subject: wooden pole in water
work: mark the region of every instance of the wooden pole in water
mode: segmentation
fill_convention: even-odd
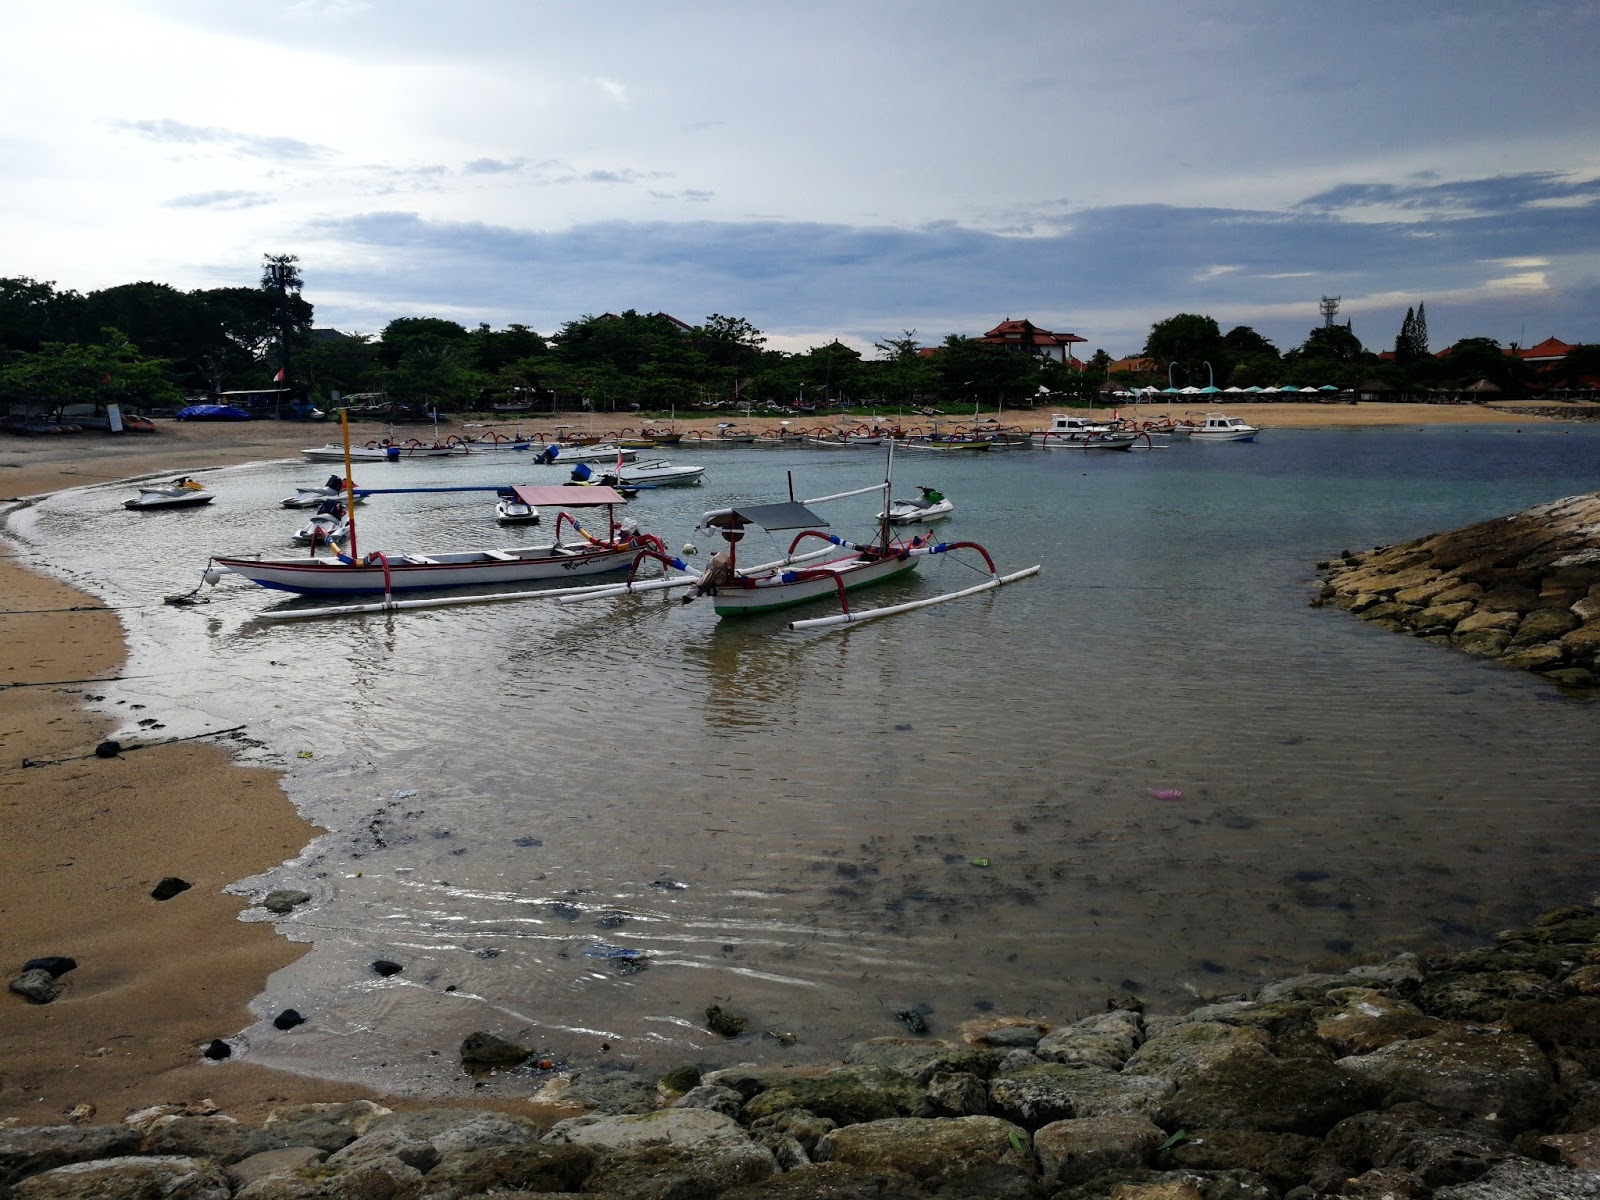
[[[346,506],[349,523],[350,539],[349,556],[352,562],[359,562],[355,511],[356,503],[348,424],[348,408],[340,410],[340,420],[344,453]]]

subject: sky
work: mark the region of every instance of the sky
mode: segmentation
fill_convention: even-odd
[[[1407,307],[1425,301],[1433,349],[1472,335],[1519,343],[1600,341],[1600,87],[1592,76],[1600,3],[1479,0],[1017,0],[1001,6],[949,0],[677,0],[673,3],[528,0],[2,0],[0,37],[0,272],[82,292],[147,279],[186,289],[256,284],[264,254],[296,254],[318,325],[376,334],[394,317],[431,316],[553,333],[565,322],[608,311],[667,312],[695,325],[714,312],[749,319],[777,350],[801,351],[837,338],[873,357],[873,343],[911,331],[925,345],[1022,317],[1118,356],[1138,353],[1153,322],[1187,311],[1254,328],[1287,349],[1304,341],[1328,295],[1369,350],[1391,349]]]

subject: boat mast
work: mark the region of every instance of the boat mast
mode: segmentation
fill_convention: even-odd
[[[339,411],[343,445],[345,473],[344,482],[345,486],[350,546],[349,556],[353,564],[359,561],[355,511],[356,504],[355,489],[351,459],[350,438],[348,426],[348,409],[344,408]]]
[[[894,440],[890,438],[886,464],[886,475],[883,491],[880,527],[880,550],[884,557],[888,556],[890,545],[890,510],[892,502],[892,475]]]

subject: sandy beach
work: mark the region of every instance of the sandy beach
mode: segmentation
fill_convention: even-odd
[[[0,906],[9,981],[29,958],[62,954],[78,961],[59,1000],[38,1006],[10,993],[0,999],[0,1118],[50,1124],[78,1104],[91,1104],[102,1122],[152,1102],[211,1099],[236,1116],[260,1115],[278,1102],[343,1099],[368,1094],[352,1087],[276,1073],[244,1062],[204,1063],[199,1048],[250,1023],[247,1007],[269,974],[304,953],[265,923],[239,923],[243,901],[221,889],[297,854],[318,831],[300,818],[269,771],[237,766],[224,743],[201,740],[133,749],[105,760],[92,754],[111,726],[82,705],[121,669],[125,651],[118,619],[89,597],[30,569],[27,548],[0,541],[0,631]],[[155,435],[84,435],[0,440],[0,504],[85,484],[145,476],[167,476],[262,459],[287,458],[338,435],[336,428],[274,423],[162,424]],[[1222,405],[1228,413],[1269,428],[1541,422],[1532,404],[1511,412],[1471,405]],[[562,415],[559,423],[599,433],[620,431],[627,417]],[[167,875],[194,885],[170,901],[156,902],[149,891]],[[1146,405],[1125,414],[1142,418],[1186,413],[1175,406]],[[555,429],[555,419],[531,417],[519,425],[529,435]],[[711,431],[716,419],[678,420],[680,431]],[[1023,428],[1043,428],[1050,410],[1021,414]],[[1548,405],[1554,419],[1572,419],[1580,405]],[[385,434],[382,426],[352,430],[357,444]],[[776,417],[754,417],[748,424],[757,431],[776,425]],[[432,435],[421,426],[398,436]]]

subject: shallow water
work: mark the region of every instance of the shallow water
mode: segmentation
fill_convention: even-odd
[[[241,887],[302,887],[317,899],[278,923],[313,950],[272,978],[245,1039],[258,1062],[400,1090],[468,1091],[454,1052],[465,1033],[485,1028],[572,1060],[631,1059],[646,1065],[826,1057],[854,1039],[897,1033],[896,1012],[918,1007],[937,1034],[985,1010],[1071,1019],[1125,989],[1164,1009],[1251,987],[1306,964],[1469,940],[1594,887],[1595,706],[1539,681],[1309,605],[1318,559],[1480,520],[1593,487],[1600,429],[1460,427],[1421,430],[1271,431],[1259,445],[1190,445],[1131,455],[1036,452],[897,460],[898,491],[933,483],[958,505],[940,536],[983,540],[1005,571],[1042,561],[1043,575],[998,593],[843,631],[789,634],[780,616],[719,624],[708,606],[655,598],[562,607],[540,601],[275,625],[252,620],[275,597],[231,576],[195,608],[165,608],[159,598],[194,586],[209,553],[282,553],[302,515],[274,506],[297,483],[321,482],[326,465],[275,463],[216,473],[209,509],[155,515],[120,512],[122,486],[53,497],[12,522],[54,569],[125,609],[133,650],[128,680],[103,706],[166,737],[241,723],[307,817],[329,830],[301,858]],[[819,495],[873,482],[883,461],[866,451],[722,449],[675,455],[709,467],[703,487],[645,492],[629,512],[676,547],[704,510],[743,499]],[[548,539],[494,526],[492,494],[378,496],[359,511],[364,548],[439,550]],[[363,486],[556,481],[563,473],[516,459],[364,467]],[[860,607],[954,590],[979,576],[952,561],[862,596]],[[751,1016],[750,1034],[732,1047],[699,1027],[709,1002]],[[826,506],[839,533],[864,534],[871,498]],[[311,1019],[285,1034],[267,1020],[290,1005]],[[376,957],[406,964],[387,981],[367,970]],[[645,951],[645,964],[605,956],[614,947]],[[740,553],[768,558],[754,535]]]

